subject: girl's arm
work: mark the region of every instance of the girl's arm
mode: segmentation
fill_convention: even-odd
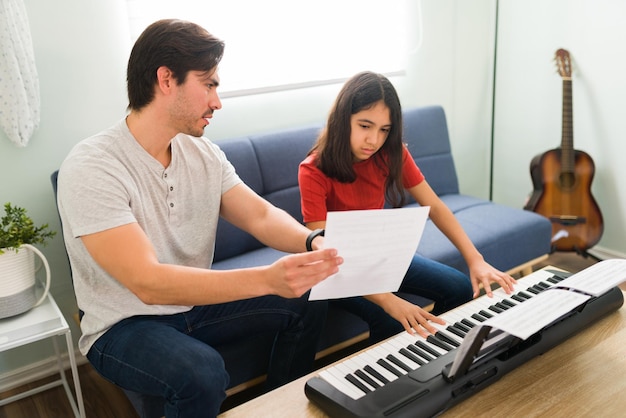
[[[471,280],[475,298],[480,292],[479,285],[482,284],[488,296],[492,296],[490,283],[497,283],[504,289],[507,294],[511,293],[516,282],[514,278],[507,274],[496,269],[486,262],[469,238],[452,212],[436,194],[425,180],[419,184],[409,189],[411,195],[421,205],[430,207],[430,217],[433,222],[460,252],[469,267]]]

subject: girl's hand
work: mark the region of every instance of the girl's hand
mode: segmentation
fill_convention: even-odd
[[[380,306],[392,317],[401,323],[405,330],[412,335],[418,334],[425,338],[430,334],[436,333],[437,329],[431,325],[429,321],[444,325],[446,324],[442,319],[426,311],[420,307],[391,293],[386,294],[376,295],[367,298]]]
[[[507,294],[511,294],[514,290],[514,286],[517,282],[512,276],[496,269],[486,262],[481,260],[481,261],[473,263],[470,267],[470,275],[473,291],[474,291],[473,295],[474,299],[480,295],[480,285],[482,284],[486,294],[491,298],[493,295],[490,283],[497,283]]]

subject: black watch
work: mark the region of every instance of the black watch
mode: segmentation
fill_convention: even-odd
[[[311,232],[308,236],[306,240],[306,247],[307,251],[313,251],[312,244],[313,239],[314,239],[318,236],[324,236],[325,230],[323,229],[316,229]]]

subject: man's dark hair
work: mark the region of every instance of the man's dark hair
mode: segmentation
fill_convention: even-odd
[[[139,110],[150,103],[154,97],[154,87],[157,80],[157,68],[164,66],[171,70],[174,77],[178,84],[184,83],[189,71],[209,72],[215,69],[221,60],[224,52],[224,42],[212,35],[202,27],[194,23],[181,20],[167,19],[157,21],[146,28],[136,41],[129,58],[127,70],[127,88],[129,100],[129,109]]]

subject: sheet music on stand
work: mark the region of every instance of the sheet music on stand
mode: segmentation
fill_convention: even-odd
[[[593,297],[603,294],[626,280],[626,259],[611,259],[602,261],[563,280],[557,285],[542,292],[525,302],[503,312],[472,328],[468,333],[459,347],[453,362],[443,373],[445,378],[450,381],[466,373],[471,366],[487,358],[493,358],[521,340],[525,340],[586,302]],[[545,274],[547,278],[553,275],[549,271],[543,270],[532,274]]]

